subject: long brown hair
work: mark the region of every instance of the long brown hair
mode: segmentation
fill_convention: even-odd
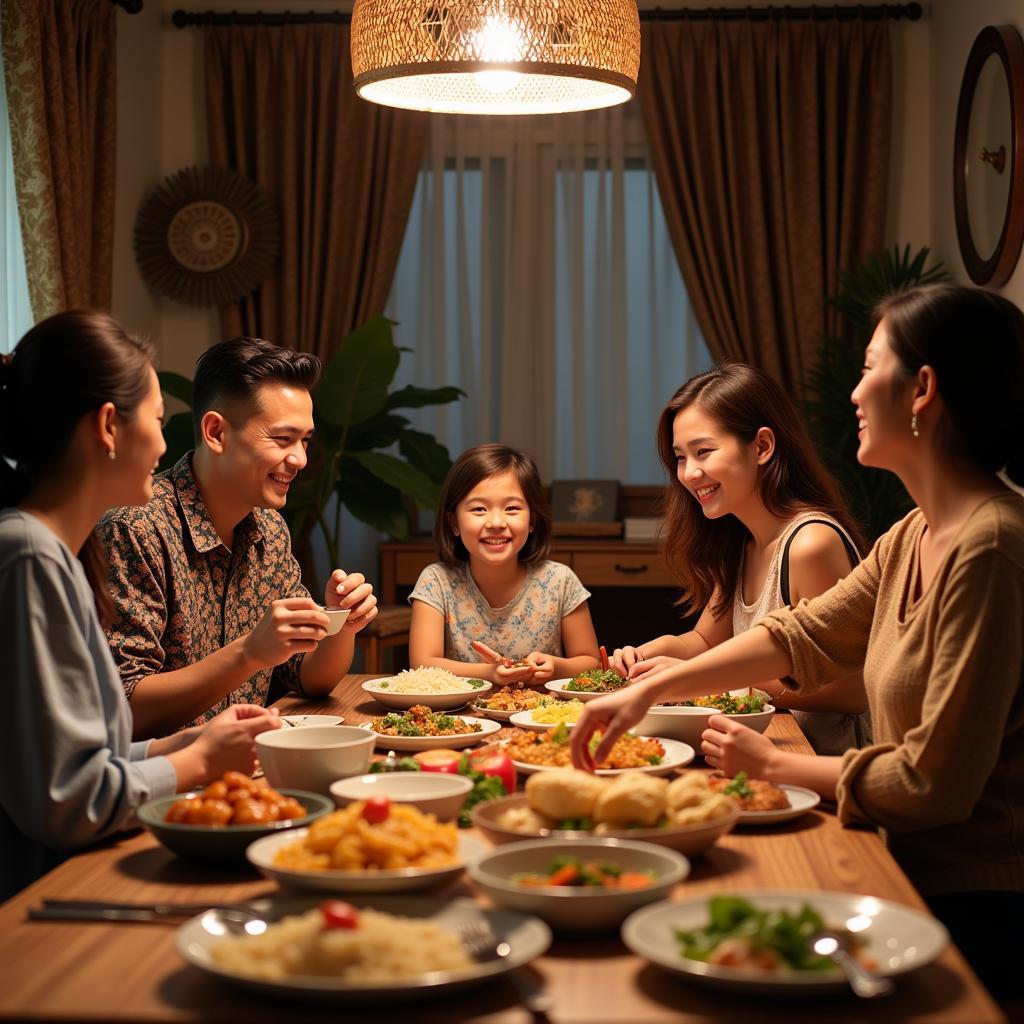
[[[775,436],[775,451],[770,461],[760,468],[757,484],[760,500],[772,515],[791,518],[804,510],[820,511],[833,517],[847,530],[859,551],[865,550],[861,531],[842,500],[839,489],[818,457],[805,426],[786,392],[769,375],[745,363],[723,363],[719,367],[690,379],[676,391],[660,415],[657,431],[658,453],[669,477],[663,503],[666,522],[665,560],[686,590],[679,602],[686,611],[700,610],[709,602],[717,586],[720,598],[711,611],[718,618],[730,607],[736,590],[744,545],[751,534],[733,514],[709,520],[677,476],[677,458],[673,446],[673,426],[677,413],[695,404],[716,420],[724,431],[750,444],[761,427],[771,428]]]
[[[459,504],[479,482],[488,477],[511,471],[518,481],[530,512],[532,531],[517,558],[524,563],[543,561],[548,557],[552,527],[550,511],[535,462],[528,454],[498,443],[489,443],[476,446],[462,453],[449,470],[442,489],[434,526],[434,539],[440,560],[449,565],[456,565],[469,560],[469,554],[462,541],[455,533],[452,522]]]
[[[149,342],[131,337],[108,313],[90,310],[69,310],[42,321],[25,334],[10,357],[0,367],[0,455],[14,463],[13,468],[0,457],[0,509],[19,504],[62,461],[73,432],[81,418],[111,401],[121,416],[130,421],[149,390],[155,351]],[[92,589],[100,621],[108,624],[113,615],[106,557],[97,535],[92,531],[78,554]]]

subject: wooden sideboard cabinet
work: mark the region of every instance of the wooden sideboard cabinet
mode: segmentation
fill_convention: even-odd
[[[621,540],[576,539],[557,537],[553,541],[550,557],[571,567],[585,587],[672,588],[678,586],[667,567],[655,542],[628,542]],[[398,601],[398,590],[412,587],[424,567],[437,559],[431,538],[424,537],[401,541],[386,541],[379,544],[380,568],[380,596],[383,603],[392,604]]]

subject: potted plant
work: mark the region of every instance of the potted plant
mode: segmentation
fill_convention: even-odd
[[[828,301],[844,316],[848,329],[845,337],[826,338],[819,347],[818,360],[809,377],[810,388],[815,397],[804,405],[808,423],[824,461],[844,491],[852,511],[872,542],[912,507],[910,498],[894,473],[862,466],[856,459],[858,440],[850,396],[858,381],[863,363],[864,351],[874,328],[873,309],[882,298],[899,291],[944,280],[948,277],[941,264],[926,267],[930,250],[924,247],[911,258],[910,245],[872,254],[840,275],[840,291]]]
[[[341,507],[346,507],[354,517],[383,532],[402,539],[408,535],[410,523],[407,496],[420,508],[436,508],[442,482],[451,464],[447,449],[429,434],[411,429],[407,418],[395,410],[451,403],[465,394],[456,387],[390,389],[403,350],[394,343],[391,321],[378,315],[348,335],[326,367],[313,393],[315,432],[308,451],[308,464],[293,485],[283,513],[297,543],[313,528],[321,530],[331,566],[339,565]],[[163,471],[194,446],[191,412],[179,412],[170,418],[163,429],[168,448],[159,468]],[[192,382],[176,373],[160,372],[162,390],[191,407]],[[336,495],[333,510],[327,508]]]

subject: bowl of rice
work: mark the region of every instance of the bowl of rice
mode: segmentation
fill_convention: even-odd
[[[443,669],[431,667],[421,667],[400,672],[396,675],[369,680],[362,684],[362,689],[385,707],[397,710],[406,710],[417,705],[424,705],[434,710],[451,710],[487,694],[492,688],[492,683],[482,680],[462,677]]]

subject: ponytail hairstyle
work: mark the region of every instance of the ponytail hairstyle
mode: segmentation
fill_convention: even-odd
[[[679,412],[695,404],[719,423],[723,431],[749,444],[762,426],[773,430],[776,448],[769,462],[760,467],[757,484],[760,500],[772,515],[790,518],[805,510],[821,511],[835,518],[848,532],[858,550],[864,551],[863,535],[845,505],[838,487],[821,461],[792,400],[778,383],[764,372],[748,364],[727,362],[686,382],[677,390],[660,415],[657,431],[657,448],[669,479],[662,505],[665,513],[665,560],[686,590],[678,602],[687,612],[704,608],[717,588],[720,599],[711,610],[718,618],[731,606],[738,579],[743,550],[750,531],[732,514],[709,520],[688,490],[678,480],[676,454],[673,447],[673,425]]]
[[[994,292],[942,283],[901,292],[882,301],[875,309],[876,316],[885,322],[889,344],[909,378],[926,365],[933,367],[947,416],[939,428],[939,439],[945,450],[958,455],[982,470],[995,474],[1002,470],[1015,485],[1024,485],[1024,315],[1013,302]]]
[[[90,310],[70,310],[55,315],[34,326],[20,341],[13,354],[0,362],[0,509],[17,505],[26,499],[45,477],[61,464],[74,431],[82,418],[110,401],[123,418],[130,421],[150,388],[149,370],[154,366],[154,351],[150,342],[130,337],[108,313]],[[93,531],[78,554],[94,594],[98,615],[103,623],[110,622],[114,609],[108,588],[108,567],[102,546]]]

